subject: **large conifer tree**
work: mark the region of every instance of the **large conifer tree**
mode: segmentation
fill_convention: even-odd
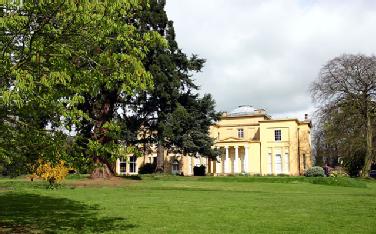
[[[183,151],[183,153],[206,153],[206,156],[212,156],[211,147],[213,143],[208,134],[210,124],[217,119],[218,115],[214,109],[214,102],[210,95],[206,96],[202,99],[197,95],[192,95],[199,87],[193,83],[192,75],[196,72],[200,72],[204,64],[205,60],[195,55],[188,57],[178,46],[172,21],[168,19],[165,9],[166,0],[151,0],[149,9],[142,12],[138,20],[136,20],[138,27],[141,31],[156,31],[168,41],[168,48],[159,47],[155,47],[154,50],[150,50],[144,62],[146,68],[153,76],[153,80],[154,86],[152,90],[140,93],[132,101],[132,109],[134,114],[128,120],[137,126],[134,130],[138,131],[140,126],[148,132],[145,138],[139,139],[134,133],[133,138],[134,142],[139,142],[153,144],[157,144],[157,170],[163,171],[163,161],[165,149],[173,146]],[[195,141],[190,141],[188,146],[188,141],[181,139],[188,136],[190,132],[196,132]],[[198,115],[192,114],[202,111],[209,114]],[[184,118],[180,119],[176,119],[179,115],[183,114]],[[199,122],[204,122],[209,124],[203,125]],[[194,108],[201,108],[200,110]]]

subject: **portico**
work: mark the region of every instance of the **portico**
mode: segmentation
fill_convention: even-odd
[[[216,174],[233,174],[246,173],[250,173],[249,166],[249,144],[227,144],[225,145],[216,147],[220,154],[212,167],[211,173]]]

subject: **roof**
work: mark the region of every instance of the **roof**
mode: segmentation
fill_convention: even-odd
[[[250,115],[255,114],[257,113],[257,109],[254,108],[254,107],[247,105],[242,105],[228,113],[228,116],[235,116]]]
[[[258,122],[262,123],[266,123],[279,122],[289,121],[293,121],[300,125],[304,124],[308,124],[310,128],[312,125],[311,120],[308,120],[300,121],[296,118],[283,118],[281,119],[276,119],[262,120]]]

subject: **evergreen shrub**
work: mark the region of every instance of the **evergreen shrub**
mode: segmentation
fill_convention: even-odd
[[[205,170],[206,172],[206,167],[203,165],[199,166],[196,166],[193,168],[194,176],[204,176],[206,175]]]
[[[156,164],[148,163],[147,163],[143,165],[139,168],[138,173],[141,174],[151,174],[155,172],[156,168]]]
[[[324,177],[325,175],[324,169],[323,168],[318,166],[314,166],[314,167],[309,168],[304,171],[304,176],[309,177]]]

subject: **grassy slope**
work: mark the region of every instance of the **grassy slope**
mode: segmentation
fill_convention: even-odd
[[[199,178],[163,177],[156,180],[150,177],[140,181],[121,180],[117,186],[100,187],[96,186],[80,187],[72,187],[72,180],[67,187],[54,191],[43,189],[44,185],[37,183],[0,179],[0,231],[23,232],[71,232],[154,233],[266,233],[376,233],[376,182],[367,182],[367,188],[342,187],[311,184],[298,179],[285,183],[271,179],[269,184],[265,178],[256,179],[222,178]]]

